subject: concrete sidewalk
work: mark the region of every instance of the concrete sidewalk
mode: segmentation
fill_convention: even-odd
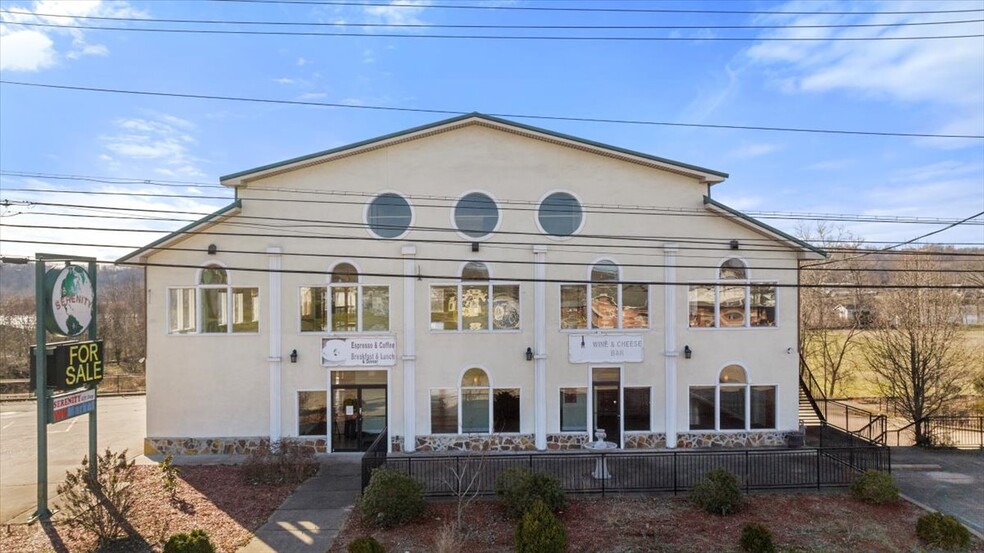
[[[323,553],[327,551],[353,508],[361,486],[361,454],[336,454],[321,460],[321,468],[318,474],[300,485],[256,532],[254,538],[239,552],[244,553],[265,553],[269,552],[290,553]]]
[[[984,450],[971,451],[953,450],[936,450],[914,447],[893,447],[891,452],[892,458],[892,472],[903,494],[926,506],[944,513],[953,515],[979,535],[984,532]]]

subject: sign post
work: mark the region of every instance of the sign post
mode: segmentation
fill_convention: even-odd
[[[37,508],[32,518],[46,520],[53,516],[47,505],[48,492],[47,457],[47,425],[75,416],[88,413],[89,422],[89,477],[96,478],[97,422],[96,407],[97,387],[103,373],[102,343],[97,338],[96,260],[92,258],[37,253],[35,257],[36,317],[36,342],[34,350],[34,375],[37,404]],[[76,337],[88,332],[89,342],[74,342],[55,344],[50,360],[54,363],[52,381],[49,382],[49,349],[46,342],[47,332],[61,336]],[[71,394],[54,397],[50,388],[65,389],[86,387]],[[65,267],[46,271],[47,262],[66,262]],[[88,270],[76,265],[71,262],[87,262]]]

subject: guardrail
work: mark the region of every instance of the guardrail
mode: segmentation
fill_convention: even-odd
[[[384,428],[363,455],[361,464],[362,480],[362,491],[368,486],[372,471],[376,468],[385,465],[387,461],[388,428]]]
[[[899,428],[888,432],[889,437],[894,434],[894,445],[898,446],[903,445],[903,437],[905,437],[905,445],[926,445],[932,447],[949,447],[963,449],[984,449],[984,416],[933,416],[924,417]],[[915,432],[915,427],[921,424],[924,443],[917,443]]]
[[[723,468],[737,475],[746,491],[774,489],[804,489],[848,486],[857,473],[870,469],[891,470],[890,448],[876,446],[859,447],[743,450],[733,451],[621,451],[612,453],[566,452],[506,453],[480,453],[461,455],[418,454],[392,456],[384,459],[385,466],[399,469],[422,483],[428,496],[453,496],[464,491],[478,495],[492,495],[498,475],[509,468],[520,467],[551,474],[559,478],[566,492],[576,494],[612,494],[642,492],[670,492],[675,494],[688,491],[712,469]],[[469,490],[459,489],[463,482],[469,483]],[[363,465],[365,485],[366,457]],[[468,475],[477,472],[477,479]]]

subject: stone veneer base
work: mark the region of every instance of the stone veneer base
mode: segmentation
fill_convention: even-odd
[[[159,454],[164,455],[248,455],[257,449],[262,441],[266,441],[268,437],[230,437],[182,438],[177,437],[165,438],[148,438],[144,442],[144,455],[151,455]],[[327,453],[327,440],[322,437],[293,437],[288,439],[294,442],[300,443],[315,453]]]

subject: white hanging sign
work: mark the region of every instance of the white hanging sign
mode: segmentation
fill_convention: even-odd
[[[322,342],[321,357],[323,366],[393,366],[396,362],[396,337],[360,337],[358,338],[324,338]]]
[[[642,362],[644,358],[644,337],[636,334],[626,335],[600,334],[570,334],[569,339],[569,359],[571,363],[629,362]]]

